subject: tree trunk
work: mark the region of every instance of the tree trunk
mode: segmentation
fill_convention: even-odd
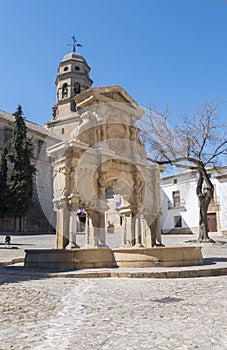
[[[19,232],[23,231],[22,230],[22,217],[19,217]]]
[[[208,227],[207,212],[210,201],[209,199],[205,198],[204,194],[203,196],[198,196],[199,202],[199,209],[200,207],[199,216],[199,239],[198,237],[199,242],[212,242],[213,240],[209,237],[208,232]]]
[[[14,232],[17,232],[17,218],[15,217],[13,218],[14,222]]]
[[[201,242],[209,242],[214,243],[214,241],[209,237],[208,232],[208,224],[207,215],[208,207],[210,202],[213,197],[214,188],[205,169],[203,168],[198,171],[199,175],[196,192],[198,197],[199,203],[199,235],[198,241]],[[203,183],[205,181],[206,186],[207,187],[203,188]]]

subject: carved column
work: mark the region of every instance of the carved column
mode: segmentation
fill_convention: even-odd
[[[93,246],[97,248],[107,247],[106,242],[106,226],[105,215],[105,211],[100,211],[102,212],[96,211],[91,211],[90,215],[93,227]]]
[[[156,239],[159,245],[163,246],[162,242],[161,231],[160,222],[160,218],[162,215],[161,209],[157,215],[156,220],[156,228],[155,226],[156,232]]]
[[[79,248],[79,247],[76,243],[77,227],[76,212],[72,210],[74,209],[72,208],[71,208],[69,220],[69,243],[66,248],[68,249]]]
[[[63,201],[58,201],[60,202],[55,203],[55,209],[57,212],[57,216],[56,235],[56,248],[59,249],[64,249],[67,245],[69,241],[69,211],[66,205]]]
[[[152,246],[153,247],[157,245],[163,246],[162,242],[160,224],[160,216],[162,215],[161,210],[157,215],[156,217],[150,215],[151,219],[152,217],[152,222],[150,218],[149,223],[150,236],[148,240],[147,238],[148,245],[149,244],[148,246]]]
[[[133,242],[134,236],[132,233],[132,214],[130,209],[123,208],[120,213],[120,214],[122,217],[122,245],[125,246],[129,246],[133,245]]]
[[[140,219],[141,231],[141,242],[142,246],[146,247],[146,236],[145,238],[146,234],[145,225],[144,217],[141,213]]]
[[[141,215],[139,214],[138,213],[135,217],[134,221],[135,227],[135,247],[143,247],[141,237]]]
[[[90,213],[87,209],[86,214],[86,220],[85,237],[85,247],[87,247],[88,248],[93,246],[92,242],[92,238],[93,228],[92,221],[90,217]]]
[[[124,214],[122,214],[122,243],[124,247],[127,243],[126,235],[127,233],[127,216]]]
[[[133,247],[135,244],[135,217],[132,213],[130,216],[131,222],[131,237],[130,242]]]
[[[94,246],[97,247],[107,247],[106,242],[106,226],[105,217],[105,213],[96,212],[95,214],[96,216],[96,220],[95,220],[97,225],[94,226]]]

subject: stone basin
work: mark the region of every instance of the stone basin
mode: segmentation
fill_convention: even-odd
[[[24,265],[29,268],[44,269],[67,270],[94,268],[114,268],[118,267],[131,268],[167,267],[190,266],[201,265],[203,261],[201,247],[167,247],[141,248],[126,248],[77,248],[69,250],[63,249],[38,249],[26,250],[25,262]]]

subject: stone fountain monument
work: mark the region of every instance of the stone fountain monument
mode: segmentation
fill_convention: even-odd
[[[64,125],[64,131],[71,135],[48,149],[48,155],[54,159],[53,166],[53,176],[54,208],[57,214],[56,239],[56,249],[27,251],[25,264],[30,267],[68,269],[102,267],[137,267],[194,265],[202,262],[201,247],[163,247],[161,243],[160,220],[161,211],[160,192],[160,173],[163,169],[159,166],[149,164],[146,158],[146,152],[139,138],[139,131],[135,123],[143,116],[143,111],[125,90],[119,86],[108,86],[110,87],[89,88],[74,97],[76,110]],[[121,218],[122,236],[122,246],[114,249],[109,248],[106,243],[108,200],[108,193],[117,194],[121,199],[117,209],[117,215]],[[85,246],[80,248],[77,243],[77,216],[78,208],[86,213]]]
[[[78,125],[71,131],[70,140],[61,143],[49,149],[48,154],[56,159],[53,165],[54,201],[55,209],[57,213],[57,248],[77,248],[76,237],[76,212],[78,208],[83,208],[86,213],[86,247],[101,248],[106,247],[106,232],[107,224],[105,218],[108,205],[106,194],[110,189],[114,193],[119,193],[122,199],[122,203],[118,211],[122,218],[123,236],[123,245],[129,244],[133,247],[150,247],[156,244],[156,238],[160,239],[159,217],[160,213],[160,192],[159,188],[161,168],[157,165],[149,165],[146,159],[146,152],[139,139],[139,132],[135,122],[143,115],[143,111],[131,97],[121,87],[115,86],[114,87],[94,88],[81,93],[75,100],[79,109]]]

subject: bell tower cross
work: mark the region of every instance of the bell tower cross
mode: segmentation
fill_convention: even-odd
[[[82,47],[82,45],[76,42],[78,41],[76,39],[74,34],[71,38],[72,38],[72,42],[74,42],[72,44],[68,44],[68,46],[72,46],[73,50],[73,52],[76,52],[76,47]]]

